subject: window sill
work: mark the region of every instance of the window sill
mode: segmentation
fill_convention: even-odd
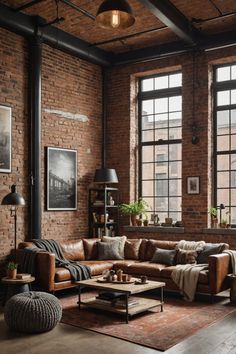
[[[151,233],[157,232],[160,233],[177,233],[179,234],[184,233],[184,227],[170,227],[152,226],[124,226],[124,231],[130,232],[134,232]]]
[[[210,234],[219,234],[232,235],[236,235],[236,228],[227,228],[229,229],[219,228],[216,229],[212,228],[205,228],[207,229],[203,229],[203,233]]]

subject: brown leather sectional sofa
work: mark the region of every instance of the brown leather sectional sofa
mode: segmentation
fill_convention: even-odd
[[[141,239],[137,240],[127,239],[125,246],[125,260],[98,260],[98,250],[97,243],[101,240],[94,238],[85,238],[75,241],[60,242],[65,257],[71,260],[76,260],[91,267],[92,276],[100,276],[104,270],[111,269],[117,270],[121,268],[124,272],[136,277],[143,275],[147,275],[148,279],[166,282],[166,290],[174,290],[178,291],[178,289],[171,279],[171,273],[174,267],[150,262],[156,248],[169,249],[175,249],[177,242],[171,241]],[[71,279],[69,271],[64,268],[56,268],[55,263],[55,255],[46,251],[36,254],[36,277],[42,290],[52,292],[75,286]],[[197,292],[214,295],[228,288],[229,288],[226,277],[230,270],[230,259],[228,254],[224,253],[208,256],[209,264],[209,270],[201,271],[198,282]],[[30,247],[34,244],[30,242],[24,242],[19,244],[18,257],[21,252],[24,247]],[[228,245],[225,243],[223,249],[229,249]]]

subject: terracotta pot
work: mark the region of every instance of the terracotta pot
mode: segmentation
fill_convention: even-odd
[[[18,269],[12,269],[14,270],[8,269],[7,270],[7,278],[11,279],[15,279],[16,278],[17,270]]]
[[[212,218],[211,221],[211,227],[213,228],[217,228],[218,226],[218,219],[216,218]]]
[[[131,220],[132,226],[137,226],[137,221],[136,217],[138,217],[134,214],[131,214],[130,218],[131,216]]]
[[[136,219],[137,225],[138,226],[142,226],[142,220],[140,219]]]

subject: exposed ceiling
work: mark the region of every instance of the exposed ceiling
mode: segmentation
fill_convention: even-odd
[[[64,31],[89,43],[92,47],[96,46],[106,51],[112,52],[116,54],[126,53],[130,53],[136,50],[154,46],[167,45],[171,43],[180,42],[193,46],[207,39],[212,35],[218,35],[225,32],[236,30],[236,0],[130,0],[128,1],[134,12],[136,20],[134,25],[128,29],[124,30],[110,30],[99,28],[94,19],[98,8],[102,0],[41,0],[36,1],[28,0],[0,0],[0,4],[3,4],[15,9],[32,2],[32,6],[19,11],[29,15],[37,15],[45,19],[47,23],[55,20],[57,16],[65,20],[53,25]],[[68,5],[68,3],[77,6],[86,12],[86,15]]]

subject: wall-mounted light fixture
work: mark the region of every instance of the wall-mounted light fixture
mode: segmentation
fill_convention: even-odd
[[[135,17],[131,8],[127,1],[123,0],[104,0],[97,11],[96,20],[97,23],[100,27],[108,29],[124,29],[129,27],[133,25],[135,21]]]

